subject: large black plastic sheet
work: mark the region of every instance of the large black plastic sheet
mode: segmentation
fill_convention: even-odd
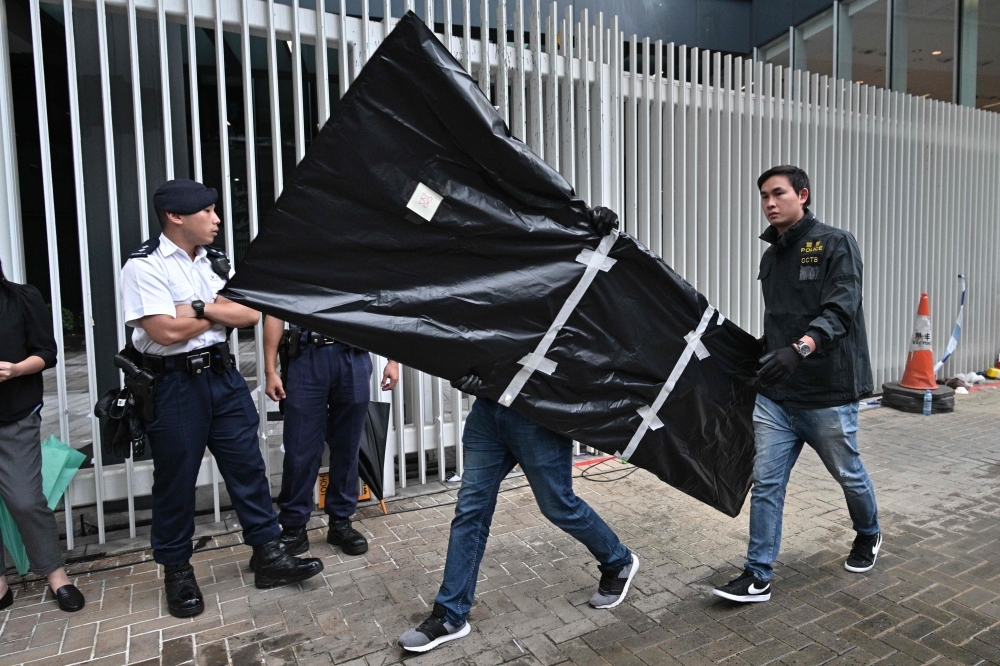
[[[483,378],[481,396],[495,399],[543,425],[601,451],[622,456],[675,487],[729,515],[737,516],[749,490],[754,449],[751,418],[755,393],[752,381],[758,349],[755,339],[719,314],[681,277],[627,234],[597,237],[588,221],[588,208],[562,176],[515,138],[472,78],[412,12],[399,23],[364,68],[285,185],[278,202],[262,220],[260,232],[223,294],[231,299],[451,381],[471,372]],[[431,217],[436,194],[443,198]]]

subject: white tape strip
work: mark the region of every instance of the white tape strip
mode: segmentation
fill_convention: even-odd
[[[704,333],[713,315],[716,311],[712,306],[708,306],[695,330],[684,337],[688,343],[679,358],[665,383],[651,406],[642,408],[638,411],[644,417],[642,422],[623,453],[614,454],[623,460],[628,460],[633,454],[647,431],[651,429],[658,429],[653,425],[654,419],[662,425],[657,415],[686,368],[692,356],[697,354],[698,347],[704,348],[701,342],[701,337]],[[708,356],[707,349],[704,356]],[[642,409],[647,410],[644,415]]]
[[[535,369],[544,374],[549,375],[553,374],[557,367],[556,363],[546,358],[535,353],[529,353],[518,362],[523,366]]]
[[[595,253],[595,251],[588,248],[581,251],[579,255],[577,256],[576,261],[588,266]],[[601,272],[608,272],[617,260],[609,257],[608,256],[600,267]]]
[[[724,323],[726,319],[722,314],[720,311],[717,321],[717,325],[720,326]]]
[[[546,361],[545,356],[559,332],[582,299],[593,280],[604,265],[608,255],[618,238],[618,230],[614,230],[602,239],[596,251],[590,256],[585,272],[567,300],[563,305],[549,329],[539,342],[533,353],[522,359],[523,366],[513,378],[501,397],[500,404],[509,407],[516,398],[530,377],[536,369],[541,369],[536,357]],[[523,363],[527,358],[528,364]],[[553,370],[556,365],[552,363]]]
[[[649,428],[654,431],[664,426],[664,424],[648,406],[644,406],[636,410],[643,419],[649,418]]]
[[[684,336],[685,341],[690,343],[694,340],[694,351],[700,361],[709,356],[709,353],[700,340],[700,337],[696,337],[695,332],[693,331]]]

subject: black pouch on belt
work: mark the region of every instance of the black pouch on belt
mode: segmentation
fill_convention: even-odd
[[[224,342],[212,346],[211,351],[211,369],[218,374],[222,374],[226,372],[233,362],[228,343]]]

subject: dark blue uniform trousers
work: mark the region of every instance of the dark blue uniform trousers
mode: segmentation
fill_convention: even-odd
[[[187,563],[192,553],[192,538],[194,533],[195,489],[206,446],[215,458],[243,530],[244,542],[250,546],[263,545],[280,535],[280,528],[272,504],[269,484],[257,437],[258,416],[245,380],[233,366],[221,374],[208,369],[196,376],[180,370],[158,377],[156,391],[156,419],[147,425],[154,465],[152,494],[153,500],[151,539],[155,561],[166,566]]]
[[[313,491],[321,463],[325,441],[330,447],[329,483],[325,498],[325,511],[332,518],[347,519],[355,512],[358,498],[358,455],[370,397],[371,359],[368,352],[335,343],[321,347],[305,343],[301,356],[290,361],[284,406],[284,456],[282,486],[278,499],[279,519],[282,527],[293,528],[305,526],[314,507]]]

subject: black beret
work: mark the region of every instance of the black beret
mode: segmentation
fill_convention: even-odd
[[[185,179],[175,179],[166,182],[159,186],[153,196],[153,204],[155,208],[168,212],[183,215],[196,213],[215,203],[219,197],[217,191],[193,180]]]

